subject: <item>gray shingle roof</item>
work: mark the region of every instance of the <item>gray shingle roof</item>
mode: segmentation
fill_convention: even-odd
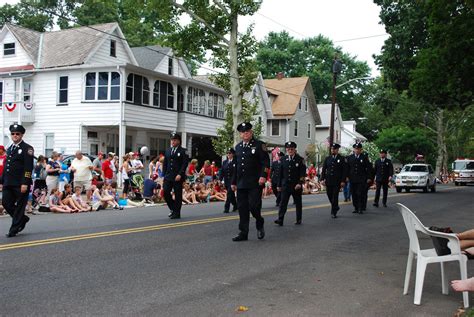
[[[35,65],[37,62],[41,33],[36,31],[25,28],[15,25],[7,24],[8,29],[10,30],[20,43],[32,60]]]
[[[82,27],[67,29],[59,31],[49,32],[44,33],[43,43],[42,47],[43,47],[40,60],[40,68],[46,68],[74,65],[78,65],[84,63],[86,59],[92,51],[106,35],[103,32],[111,33],[118,25],[116,22],[104,24],[96,25],[89,27]]]
[[[131,48],[132,51],[139,66],[151,70],[155,70],[162,60],[170,54],[172,48],[163,47],[156,45],[155,46],[135,47]]]

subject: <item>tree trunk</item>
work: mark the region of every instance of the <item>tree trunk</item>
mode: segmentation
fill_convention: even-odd
[[[445,136],[444,117],[444,113],[441,108],[438,113],[436,127],[437,135],[438,155],[437,153],[436,167],[435,172],[437,177],[439,177],[441,173],[447,166],[447,147],[445,143]]]
[[[237,48],[238,26],[238,14],[232,12],[232,22],[230,36],[229,52],[230,66],[230,85],[232,105],[233,118],[233,122],[234,144],[235,146],[240,140],[239,135],[236,129],[238,124],[239,124],[243,121],[242,110],[242,98],[241,94],[239,74],[238,69],[238,52]]]

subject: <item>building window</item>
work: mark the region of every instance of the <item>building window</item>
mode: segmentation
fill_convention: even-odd
[[[133,74],[129,74],[127,78],[126,89],[126,100],[132,102],[134,101],[133,95],[134,81],[134,76]]]
[[[310,139],[311,139],[311,123],[308,123],[307,128],[307,138]]]
[[[272,120],[271,123],[271,136],[279,136],[280,134],[280,121],[278,120]]]
[[[207,102],[206,98],[205,93],[204,91],[200,89],[199,92],[199,114],[205,115],[205,110]]]
[[[150,90],[148,78],[143,77],[142,84],[142,104],[145,105],[149,105]]]
[[[301,110],[302,110],[302,98],[304,97],[300,98],[298,105],[298,109]]]
[[[67,104],[68,102],[68,76],[61,76],[59,77],[58,88],[58,104]]]
[[[132,135],[126,135],[126,139],[125,152],[127,153],[132,151],[133,139]]]
[[[44,152],[46,157],[51,157],[51,155],[54,149],[54,134],[45,134],[45,147]]]
[[[208,108],[207,115],[210,117],[214,117],[216,106],[217,108],[218,100],[218,95],[214,93],[209,93],[208,104]]]
[[[13,55],[15,55],[15,43],[4,43],[4,56]]]
[[[85,83],[85,100],[89,101],[98,100],[120,100],[120,74],[116,72],[91,72],[86,74]],[[128,92],[128,83],[127,81],[127,94]]]
[[[223,96],[218,96],[217,111],[217,118],[224,119],[225,115],[225,111],[224,98]]]
[[[108,133],[106,135],[106,152],[108,153],[112,152],[114,153],[118,153],[119,145],[119,136],[118,134]]]
[[[294,136],[297,137],[298,135],[298,121],[295,120],[294,125]]]
[[[160,108],[166,108],[170,109],[174,108],[174,88],[172,84],[164,81],[157,80],[154,85],[153,96],[153,105]]]
[[[305,110],[305,112],[308,112],[308,98],[304,98]]]
[[[0,108],[3,107],[3,103],[2,105],[3,99],[3,82],[0,81]]]
[[[167,83],[167,108],[169,109],[173,109],[174,107],[174,88],[172,84],[171,83]]]
[[[110,56],[115,57],[116,57],[116,42],[115,40],[111,40],[110,43]]]
[[[23,100],[25,103],[29,103],[31,102],[32,84],[31,82],[24,81],[23,84]]]
[[[178,110],[180,111],[184,111],[184,91],[182,87],[178,85],[178,91],[177,102]]]
[[[154,157],[158,155],[159,153],[159,138],[150,137],[150,157]]]
[[[186,111],[188,112],[192,112],[193,110],[193,89],[192,87],[188,87],[187,94],[187,106]]]
[[[169,75],[173,75],[173,58],[170,57],[168,60],[168,73]]]

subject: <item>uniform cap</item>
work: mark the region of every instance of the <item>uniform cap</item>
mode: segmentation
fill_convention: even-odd
[[[334,143],[333,143],[331,147],[331,148],[335,149],[339,149],[341,147],[340,144]]]
[[[248,122],[244,122],[242,123],[237,126],[237,130],[240,132],[244,132],[252,129],[252,124]]]
[[[227,152],[227,154],[235,154],[235,150],[233,148],[229,148]]]
[[[180,134],[176,133],[177,132],[172,132],[170,136],[170,139],[174,139],[179,140],[181,141],[181,137]]]
[[[294,142],[290,141],[285,143],[285,148],[297,148],[297,144]]]
[[[357,148],[361,149],[362,147],[362,143],[355,143],[353,146],[353,148]]]
[[[13,124],[12,126],[11,124],[9,128],[10,132],[19,132],[23,134],[24,134],[26,130],[25,129],[22,125],[17,124]]]

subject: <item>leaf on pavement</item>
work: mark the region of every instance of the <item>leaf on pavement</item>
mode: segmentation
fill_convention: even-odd
[[[249,310],[250,309],[246,306],[239,306],[236,311],[239,312],[245,312]]]

